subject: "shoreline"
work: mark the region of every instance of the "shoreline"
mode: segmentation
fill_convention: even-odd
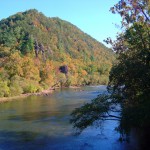
[[[1,97],[0,100],[0,104],[3,103],[8,102],[19,99],[20,98],[25,98],[29,96],[35,95],[36,96],[47,96],[53,93],[53,91],[56,91],[54,90],[59,88],[49,88],[51,89],[44,90],[40,92],[32,93],[28,93],[15,96],[9,97]],[[75,86],[71,86],[67,88],[77,89],[82,87]],[[65,88],[64,86],[63,88]]]
[[[23,94],[16,96],[8,97],[4,97],[0,98],[0,103],[8,102],[11,101],[16,100],[20,98],[25,98],[29,96],[36,95],[34,96],[46,95],[46,96],[52,93],[55,89],[47,89],[49,90],[44,90],[40,92],[34,93],[29,93]]]

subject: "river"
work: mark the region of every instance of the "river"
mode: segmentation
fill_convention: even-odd
[[[79,135],[74,135],[75,131],[72,126],[69,122],[70,114],[73,109],[80,106],[94,98],[102,92],[106,91],[106,86],[90,86],[77,89],[69,89],[57,90],[49,96],[32,96],[14,101],[9,102],[0,104],[0,150],[126,150],[135,149],[132,144],[123,142],[119,142],[119,135],[114,129],[118,123],[114,121],[106,121],[101,128],[94,126],[90,127],[86,129]]]

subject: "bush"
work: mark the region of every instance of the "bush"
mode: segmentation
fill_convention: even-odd
[[[7,81],[0,81],[0,97],[8,97],[9,96],[10,90],[8,86]]]
[[[23,93],[22,82],[23,84],[23,79],[20,77],[16,75],[11,78],[9,86],[10,90],[9,96],[15,96],[19,95]]]
[[[38,89],[37,86],[31,83],[27,85],[24,89],[24,93],[33,93],[37,92]]]
[[[64,84],[65,87],[69,87],[71,85],[71,81],[72,80],[68,79],[67,80]]]
[[[49,87],[49,85],[44,82],[41,82],[40,85],[42,86],[40,86],[42,90],[44,89],[48,89]]]
[[[10,91],[9,96],[15,96],[19,95],[23,93],[23,91],[22,86],[21,88],[18,84],[14,84],[16,85],[10,86]]]

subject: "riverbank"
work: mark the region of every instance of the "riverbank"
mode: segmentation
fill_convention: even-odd
[[[0,103],[2,103],[15,100],[20,98],[24,98],[32,95],[38,95],[36,96],[41,95],[46,95],[46,96],[51,94],[55,89],[50,89],[52,88],[45,90],[44,90],[40,92],[34,93],[30,93],[22,94],[17,96],[9,97],[4,97],[0,98]]]
[[[21,94],[21,95],[10,97],[4,97],[0,98],[0,103],[2,103],[11,101],[16,100],[20,98],[23,98],[34,95],[38,96],[42,95],[45,96],[43,95],[47,96],[53,93],[53,91],[56,91],[54,90],[58,88],[49,88],[51,89],[44,90],[40,92],[32,93]],[[69,88],[78,89],[82,87],[74,86],[70,86]]]

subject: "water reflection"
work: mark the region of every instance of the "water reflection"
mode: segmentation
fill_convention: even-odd
[[[86,102],[90,102],[90,100],[96,97],[99,92],[105,91],[105,86],[98,86],[96,87],[86,87],[78,90],[72,89],[67,89],[55,91],[51,96],[33,96],[26,98],[23,100],[18,100],[14,102],[10,102],[6,103],[0,105],[0,150],[48,150],[103,150],[117,150],[136,149],[131,144],[123,143],[118,142],[119,134],[113,129],[117,126],[117,122],[108,121],[104,122],[102,129],[96,128],[95,126],[87,128],[81,135],[74,136],[74,131],[72,127],[69,123],[70,114],[73,109],[82,105]]]

